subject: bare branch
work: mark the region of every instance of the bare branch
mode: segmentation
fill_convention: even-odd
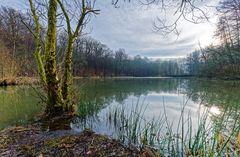
[[[182,19],[192,23],[197,24],[204,22],[208,22],[209,21],[209,17],[207,15],[207,11],[204,10],[197,6],[195,3],[196,0],[168,0],[170,1],[162,0],[139,0],[141,5],[145,5],[148,6],[152,5],[156,5],[160,6],[160,9],[164,10],[166,15],[166,10],[174,10],[175,8],[174,15],[175,16],[177,16],[175,20],[169,24],[167,24],[166,16],[164,19],[160,17],[157,17],[157,19],[154,23],[154,30],[161,33],[165,35],[172,33],[179,35],[179,31],[177,27],[177,23]],[[120,0],[112,0],[112,4],[116,7],[120,2]],[[130,2],[130,0],[127,1]]]

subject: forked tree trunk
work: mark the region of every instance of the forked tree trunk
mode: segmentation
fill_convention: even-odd
[[[76,28],[74,32],[72,32],[71,25],[71,21],[69,17],[61,0],[48,0],[48,23],[47,34],[45,42],[44,57],[44,63],[42,60],[41,53],[42,51],[40,41],[40,25],[36,11],[34,6],[32,0],[29,0],[31,11],[33,15],[36,26],[35,32],[36,48],[35,54],[38,65],[39,74],[48,96],[48,100],[46,109],[46,113],[52,115],[58,115],[65,112],[73,112],[75,108],[74,109],[74,104],[72,101],[72,94],[73,96],[72,89],[73,80],[72,71],[72,65],[73,45],[76,38],[81,30],[84,23],[85,16],[90,13],[95,13],[99,10],[92,10],[86,6],[86,1],[82,0],[82,13],[78,20]],[[57,11],[57,6],[59,5],[66,19],[68,31],[68,44],[65,52],[64,67],[64,73],[62,83],[58,77],[56,56],[56,36],[57,38],[56,29],[57,21],[56,17]]]

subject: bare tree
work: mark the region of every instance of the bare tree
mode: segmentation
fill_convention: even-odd
[[[154,23],[154,30],[161,33],[162,35],[166,35],[172,33],[179,35],[180,31],[178,29],[178,25],[180,20],[185,20],[192,23],[197,24],[208,21],[209,17],[207,7],[201,8],[203,7],[198,7],[202,4],[202,0],[137,0],[139,1],[141,5],[148,6],[158,6],[161,11],[162,11],[162,15],[159,15],[156,19]],[[129,2],[131,2],[131,0],[112,0],[112,4],[116,7],[120,7],[119,6],[120,1]],[[170,12],[169,11],[174,14],[171,18],[175,19],[173,20],[168,19],[166,14]]]
[[[0,82],[4,80],[9,80],[7,81],[11,80],[16,77],[17,68],[17,63],[14,57],[10,54],[8,49],[7,49],[4,44],[0,39],[0,57],[1,55],[0,60]]]
[[[12,8],[2,7],[0,9],[0,37],[4,45],[7,47],[9,55],[10,55],[15,58],[15,59],[18,63],[18,70],[17,75],[24,76],[26,76],[33,75],[34,71],[34,63],[32,60],[33,56],[32,55],[32,50],[34,49],[35,45],[32,34],[29,32],[27,28],[23,25],[22,20],[24,20],[29,28],[34,28],[32,24],[33,24],[31,20],[28,19],[28,15],[20,12]],[[31,66],[25,66],[27,65],[33,65]]]

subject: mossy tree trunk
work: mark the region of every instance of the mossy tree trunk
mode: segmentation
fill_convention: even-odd
[[[41,53],[42,47],[40,36],[40,25],[38,16],[37,16],[35,8],[33,4],[32,0],[29,0],[30,8],[31,12],[32,12],[36,27],[35,30],[36,31],[31,33],[34,35],[35,39],[36,48],[35,53],[34,52],[35,57],[38,67],[38,72],[42,83],[45,88],[47,84],[46,80],[46,76],[44,66],[42,59]],[[26,23],[25,26],[27,26]]]
[[[67,47],[65,51],[64,69],[64,73],[62,85],[62,93],[64,101],[66,104],[66,110],[71,111],[72,108],[74,108],[74,104],[72,101],[73,96],[72,93],[73,76],[72,75],[72,66],[73,46],[76,39],[79,35],[84,25],[85,16],[91,13],[98,14],[96,13],[100,10],[93,10],[88,6],[85,5],[87,4],[86,0],[82,0],[81,9],[81,14],[77,20],[77,25],[74,31],[72,31],[71,22],[69,15],[66,10],[61,0],[57,0],[63,13],[64,14],[67,26],[68,36],[68,42]]]
[[[72,89],[73,80],[72,71],[72,61],[73,49],[73,45],[74,41],[72,37],[71,36],[68,40],[68,44],[66,50],[65,58],[64,63],[64,73],[62,85],[62,92],[63,98],[65,102],[66,106],[65,105],[65,110],[70,111],[72,107],[71,105],[75,104],[72,101],[73,97],[72,92],[73,94]]]
[[[48,21],[47,34],[45,42],[44,55],[44,62],[42,61],[42,57],[41,52],[43,51],[40,36],[40,25],[36,11],[34,6],[32,0],[29,0],[30,8],[33,15],[36,26],[35,33],[32,34],[35,36],[36,44],[35,56],[37,61],[39,74],[42,82],[47,93],[48,97],[46,111],[47,115],[54,115],[66,112],[71,112],[72,114],[74,108],[72,100],[73,96],[72,95],[72,86],[73,82],[72,69],[72,61],[74,42],[81,30],[84,24],[84,20],[87,14],[94,13],[100,10],[92,10],[90,6],[85,6],[85,4],[89,4],[84,0],[82,0],[82,5],[81,12],[82,12],[78,20],[77,25],[75,31],[72,32],[71,23],[68,13],[67,13],[63,4],[61,0],[48,0]],[[57,69],[56,50],[57,41],[56,39],[57,35],[56,31],[57,25],[57,6],[59,5],[65,17],[67,23],[68,37],[68,43],[65,51],[64,66],[64,73],[62,83],[59,78]]]
[[[56,27],[57,21],[56,17],[57,11],[57,0],[49,0],[48,17],[48,25],[46,41],[45,46],[45,69],[47,86],[48,100],[47,114],[48,113],[49,113],[62,112],[63,110],[63,100],[60,81],[58,77],[57,67],[56,58],[56,35],[57,37],[56,31]]]
[[[41,56],[42,48],[43,44],[41,44],[40,33],[40,26],[39,19],[34,6],[32,0],[29,0],[30,7],[35,23],[36,26],[34,34],[36,45],[35,56],[38,66],[38,72],[40,76],[41,81],[47,94],[47,101],[46,114],[53,115],[57,114],[64,111],[63,108],[63,99],[61,89],[61,85],[60,81],[58,77],[57,67],[56,56],[56,26],[57,22],[56,19],[57,9],[57,5],[58,5],[56,0],[49,0],[48,19],[48,25],[44,51],[44,63],[42,60],[42,54]]]

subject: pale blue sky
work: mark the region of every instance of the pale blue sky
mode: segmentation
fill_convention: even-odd
[[[212,37],[214,33],[216,17],[212,17],[210,20],[210,23],[204,23],[196,25],[185,21],[180,21],[179,25],[179,29],[181,33],[177,40],[175,35],[169,35],[168,37],[164,37],[159,33],[153,32],[153,23],[156,18],[157,17],[162,15],[158,7],[154,7],[146,8],[142,7],[135,2],[134,4],[124,3],[126,4],[121,4],[120,8],[114,8],[111,4],[111,0],[97,0],[96,9],[101,9],[100,15],[92,17],[91,21],[88,26],[92,30],[90,34],[92,37],[100,41],[105,44],[112,49],[115,50],[119,48],[124,48],[130,56],[138,55],[154,58],[168,58],[183,57],[190,53],[199,47],[199,41],[202,47],[212,43],[214,39]],[[0,5],[13,7],[17,9],[24,10],[28,8],[26,0],[0,0]],[[219,0],[203,0],[203,5],[216,5]],[[172,13],[170,12],[168,16],[172,19]]]

